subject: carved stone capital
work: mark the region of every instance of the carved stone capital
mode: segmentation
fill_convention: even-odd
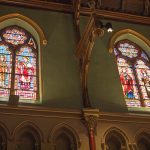
[[[99,116],[99,109],[94,109],[84,108],[83,111],[84,122],[89,132],[92,130],[94,131],[95,134],[96,132],[97,123]]]

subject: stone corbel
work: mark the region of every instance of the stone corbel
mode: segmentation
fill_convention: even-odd
[[[83,115],[86,127],[87,127],[88,131],[90,131],[92,129],[96,135],[97,122],[99,117],[99,109],[94,109],[84,108],[83,111]]]

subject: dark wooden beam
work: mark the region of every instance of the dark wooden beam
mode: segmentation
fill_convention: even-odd
[[[140,16],[129,14],[116,12],[103,10],[96,10],[96,15],[100,17],[100,16],[107,19],[117,20],[125,22],[128,22],[141,24],[150,25],[150,17]]]
[[[45,10],[51,10],[63,12],[70,13],[74,13],[73,5],[65,4],[56,3],[52,2],[43,1],[35,0],[31,0],[30,3],[26,0],[0,0],[0,3],[3,4],[12,4],[16,6],[19,5],[28,7],[44,9]],[[96,15],[102,17],[106,19],[118,20],[121,21],[141,24],[150,25],[150,17],[141,16],[135,15],[124,13],[110,11],[104,10],[100,10],[96,9]],[[81,14],[81,15],[85,15],[89,16],[91,13],[91,9],[89,8],[83,8],[82,6],[80,10]]]
[[[150,12],[150,0],[145,0],[145,6],[144,11],[144,15],[148,16],[148,15]]]
[[[79,59],[80,65],[80,72],[82,88],[82,93],[83,105],[85,108],[90,107],[91,107],[91,104],[88,93],[88,88],[87,83],[88,79],[86,78],[88,78],[89,58],[89,54],[91,51],[93,47],[94,41],[95,38],[93,33],[94,27],[94,18],[92,15],[89,19],[87,24],[84,30],[84,32],[77,46],[76,52],[75,53],[78,59]]]
[[[30,0],[30,2],[27,0],[0,0],[0,3],[3,4],[9,4],[17,6],[17,5],[22,6],[33,8],[37,8],[47,10],[52,10],[64,12],[73,12],[73,6],[70,4],[65,4],[52,2],[44,1],[34,0]]]
[[[80,18],[80,14],[81,4],[81,0],[73,0],[73,4],[74,12],[73,16],[74,20],[74,24],[76,39],[76,40],[77,45],[79,41],[81,36],[80,29],[80,24],[79,26]]]

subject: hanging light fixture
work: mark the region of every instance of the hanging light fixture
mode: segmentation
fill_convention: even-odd
[[[96,19],[95,22],[96,27],[102,29],[106,28],[107,32],[113,32],[112,24],[109,22],[105,24],[103,24],[103,23],[100,19]]]
[[[110,23],[106,23],[105,28],[106,26],[107,32],[113,32],[112,24]]]

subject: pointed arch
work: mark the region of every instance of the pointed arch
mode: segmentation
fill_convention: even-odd
[[[0,17],[0,23],[10,20],[18,19],[27,23],[35,29],[38,34],[40,38],[40,43],[44,45],[48,44],[47,43],[47,41],[43,31],[41,28],[36,22],[29,18],[25,16],[18,13],[11,13],[13,14],[8,14]]]
[[[10,132],[6,125],[2,122],[0,122],[0,127],[4,132],[6,134],[6,138],[10,137]]]
[[[110,127],[110,128],[106,130],[104,134],[102,139],[105,140],[107,135],[108,135],[113,132],[113,133],[117,133],[120,134],[125,140],[127,144],[129,141],[128,137],[126,136],[125,132],[124,132],[120,129],[116,127]],[[104,141],[103,140],[103,142],[104,142]]]
[[[15,140],[16,140],[19,135],[21,135],[22,131],[24,132],[25,131],[31,132],[31,134],[36,134],[35,137],[37,135],[39,137],[39,141],[43,142],[44,140],[44,136],[42,132],[38,126],[36,124],[29,120],[27,120],[23,122],[17,125],[17,126],[14,130],[12,136]]]
[[[131,29],[124,29],[122,30],[121,30],[115,33],[111,38],[109,42],[109,52],[112,53],[113,52],[115,43],[119,40],[121,39],[119,38],[126,35],[131,36],[136,38],[142,42],[144,42],[144,44],[146,44],[150,49],[150,40],[149,40],[141,34]]]
[[[114,127],[110,127],[112,128],[107,129],[103,136],[102,141],[103,139],[102,144],[102,148],[104,148],[104,147],[108,149],[111,149],[113,147],[119,149],[127,149],[129,141],[128,137],[126,135],[123,131],[118,128]]]
[[[79,135],[78,135],[76,130],[67,124],[65,123],[61,123],[59,124],[58,124],[55,126],[54,127],[50,132],[48,138],[48,142],[50,142],[54,143],[55,139],[60,132],[61,134],[61,131],[63,131],[67,134],[70,134],[75,140],[76,146],[79,147],[80,147],[81,143],[80,140]]]
[[[9,138],[10,140],[10,133],[8,129],[5,125],[4,123],[0,122],[0,148],[3,149],[7,149],[7,144]]]
[[[32,47],[32,49],[36,49],[37,52],[36,59],[32,59],[28,60],[28,64],[30,62],[31,65],[28,65],[28,69],[29,67],[31,71],[32,69],[32,75],[34,72],[34,74],[31,78],[30,77],[32,83],[29,82],[29,85],[32,85],[27,89],[31,88],[32,90],[33,91],[37,91],[33,93],[29,91],[25,94],[26,93],[25,91],[23,92],[24,94],[21,94],[22,92],[18,91],[18,93],[13,91],[14,89],[14,85],[10,86],[10,85],[8,86],[12,88],[8,90],[3,91],[8,94],[7,95],[7,96],[3,96],[3,99],[0,100],[8,101],[8,97],[10,97],[8,95],[12,95],[12,93],[14,93],[18,95],[26,95],[27,96],[23,98],[23,96],[19,102],[28,103],[41,103],[42,99],[42,92],[43,94],[42,84],[41,63],[42,59],[41,55],[41,51],[42,45],[46,45],[47,43],[47,41],[44,33],[42,29],[36,22],[29,18],[21,14],[17,13],[11,13],[13,14],[8,14],[0,17],[0,29],[1,31],[8,27],[16,26],[17,27],[24,30],[29,35],[27,39],[27,43],[22,44],[22,46],[26,44]],[[11,61],[17,61],[18,57],[17,56],[15,60],[15,56],[12,57],[13,60]],[[13,78],[19,78],[17,76],[13,75],[12,81],[13,80],[15,80]],[[4,39],[0,37],[0,39],[3,43]],[[10,79],[10,77],[12,75],[7,76],[9,75],[5,76]],[[17,50],[20,49],[20,44],[17,48]],[[25,61],[22,59],[21,61],[19,60],[18,62]],[[36,83],[36,86],[32,86],[34,82],[35,85]],[[32,95],[34,98],[29,97]],[[6,40],[6,44],[10,44],[7,42]],[[19,86],[21,85],[19,84],[15,84]],[[10,82],[10,84],[13,84],[11,81]],[[26,99],[31,99],[27,101],[26,100]],[[13,47],[12,49],[14,50],[15,48]],[[16,68],[13,70],[16,70],[17,66]],[[34,75],[36,76],[34,77],[33,77]],[[16,54],[16,49],[15,52]],[[31,62],[32,60],[32,64]],[[34,64],[33,62],[34,60]],[[25,89],[25,85],[24,88]]]
[[[147,149],[149,149],[150,147],[150,130],[144,128],[140,129],[136,132],[136,133],[134,137],[134,143],[137,143],[134,145],[136,149],[143,149],[143,147]]]
[[[149,103],[150,101],[150,90],[149,86],[150,76],[149,77],[150,69],[149,63],[150,61],[150,41],[145,37],[139,33],[133,30],[129,29],[124,29],[115,33],[112,37],[109,44],[109,51],[110,53],[114,52],[114,56],[115,56],[121,83],[124,97],[126,102],[127,107],[135,107],[140,108],[138,107],[143,107],[147,108],[150,107]]]
[[[140,135],[147,133],[145,134],[149,134],[150,137],[150,130],[149,130],[145,128],[142,128],[140,129],[135,133],[134,138],[134,143],[136,143],[136,141]]]

